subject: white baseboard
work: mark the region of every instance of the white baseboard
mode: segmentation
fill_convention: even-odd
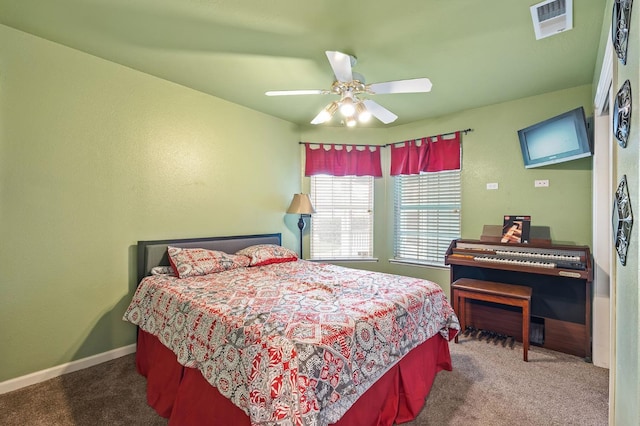
[[[130,354],[136,352],[136,343],[126,346],[67,363],[2,382],[0,382],[0,395],[9,392],[38,383],[69,373],[87,368]]]

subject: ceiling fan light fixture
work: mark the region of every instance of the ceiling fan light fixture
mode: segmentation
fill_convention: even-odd
[[[369,122],[372,116],[371,112],[367,110],[366,106],[361,102],[356,103],[356,111],[358,119],[361,123],[364,123]]]
[[[352,117],[348,117],[345,122],[347,127],[355,127],[357,123],[357,120],[354,118],[356,117],[350,116]]]
[[[356,111],[356,109],[351,92],[346,92],[341,100],[340,105],[340,111],[342,115],[346,117],[350,117],[354,115]]]

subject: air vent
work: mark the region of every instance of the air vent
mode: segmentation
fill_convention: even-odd
[[[530,7],[536,39],[541,39],[547,37],[572,29],[572,0],[547,0]]]

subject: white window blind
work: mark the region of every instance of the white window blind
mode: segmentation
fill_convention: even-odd
[[[367,176],[332,176],[318,175],[311,177],[311,199],[316,211],[311,221],[311,241],[310,246],[312,259],[356,259],[373,257],[373,196],[374,178]]]
[[[395,177],[394,208],[394,260],[437,265],[444,265],[444,256],[452,240],[460,237],[460,219],[461,199],[460,170],[454,170],[425,174]]]

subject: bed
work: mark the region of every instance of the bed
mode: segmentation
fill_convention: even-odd
[[[147,402],[173,425],[390,425],[410,421],[420,413],[438,371],[452,369],[448,343],[459,330],[458,321],[440,286],[425,280],[347,268],[297,259],[295,253],[281,246],[281,234],[263,234],[246,236],[147,241],[138,242],[138,288],[122,319],[138,326],[136,369],[147,378]],[[204,254],[212,262],[202,262],[196,257]]]

